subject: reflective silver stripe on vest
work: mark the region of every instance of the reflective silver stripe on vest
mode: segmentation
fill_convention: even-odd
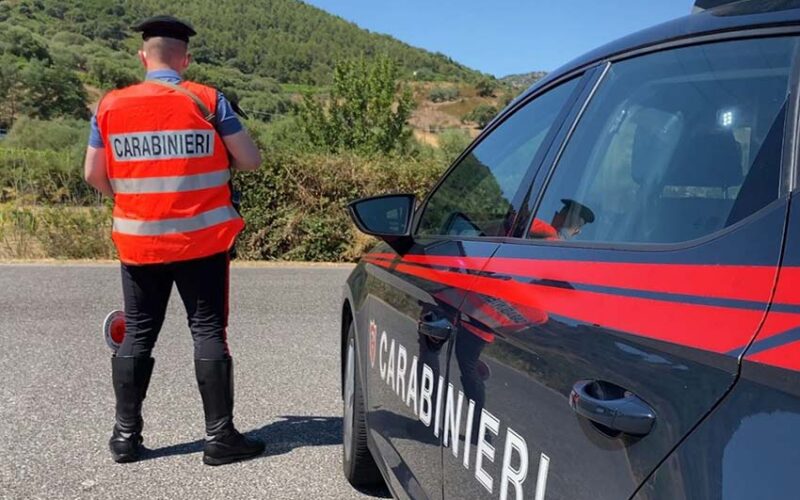
[[[156,236],[194,231],[203,229],[239,218],[238,214],[232,206],[225,206],[208,211],[192,217],[167,219],[152,221],[146,221],[114,217],[113,224],[113,231],[123,234],[142,236]]]
[[[180,176],[136,178],[121,178],[109,179],[115,193],[126,194],[167,193],[193,191],[223,186],[230,180],[230,172],[227,168],[219,171],[203,174]]]

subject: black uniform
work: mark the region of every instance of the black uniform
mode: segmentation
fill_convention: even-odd
[[[167,305],[174,282],[187,311],[188,325],[193,335],[195,359],[222,360],[230,357],[226,336],[228,316],[229,260],[227,252],[205,258],[166,264],[136,265],[123,264],[121,269],[125,311],[126,335],[116,356],[150,357],[151,353],[164,320]]]

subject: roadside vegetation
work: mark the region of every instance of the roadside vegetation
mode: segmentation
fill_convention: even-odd
[[[355,232],[343,207],[354,198],[389,192],[413,192],[422,196],[493,115],[521,90],[462,66],[447,57],[417,49],[386,36],[367,33],[352,24],[294,0],[259,0],[240,6],[206,0],[192,0],[174,7],[174,14],[194,20],[200,34],[192,46],[195,62],[186,77],[218,87],[249,114],[246,124],[262,150],[264,161],[261,171],[234,176],[242,195],[247,228],[238,240],[239,256],[247,259],[330,261],[353,261],[373,242]],[[114,258],[110,234],[111,205],[83,182],[82,165],[92,109],[107,90],[126,86],[142,78],[135,53],[140,41],[126,30],[133,21],[160,10],[160,3],[149,1],[102,6],[88,0],[0,1],[0,258]]]

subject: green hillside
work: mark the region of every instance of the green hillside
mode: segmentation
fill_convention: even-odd
[[[48,119],[59,117],[85,118],[86,113],[75,103],[95,101],[106,89],[128,85],[140,79],[142,71],[135,54],[142,40],[128,28],[136,21],[154,14],[172,14],[192,22],[200,34],[192,40],[191,49],[195,62],[188,77],[220,88],[255,117],[268,120],[291,109],[291,95],[297,90],[307,90],[330,84],[335,63],[344,59],[385,55],[399,64],[404,80],[476,81],[483,76],[443,55],[412,47],[389,36],[370,33],[349,22],[296,0],[189,0],[168,4],[159,0],[127,0],[119,2],[104,0],[0,0],[0,96],[0,129],[9,127],[17,116],[25,115]],[[89,95],[69,91],[82,83]],[[54,87],[62,97],[52,99]]]
[[[417,49],[388,36],[370,33],[349,22],[296,0],[252,0],[242,1],[190,0],[169,3],[158,0],[142,0],[115,2],[104,0],[23,0],[19,1],[0,1],[0,20],[5,23],[4,29],[11,26],[23,26],[46,40],[70,45],[84,40],[67,34],[76,34],[87,38],[91,45],[129,52],[139,43],[127,28],[137,20],[158,13],[168,13],[192,21],[199,34],[193,41],[193,55],[198,63],[235,68],[243,72],[272,78],[282,83],[324,84],[329,82],[331,71],[336,61],[361,55],[385,54],[398,61],[410,76],[415,72],[424,79],[462,80],[475,78],[478,73],[455,62],[446,56]],[[88,47],[95,53],[98,47]]]

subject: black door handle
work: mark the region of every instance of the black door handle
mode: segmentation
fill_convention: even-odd
[[[583,380],[574,384],[570,397],[570,405],[577,414],[611,431],[637,436],[643,436],[650,432],[656,420],[655,412],[648,404],[638,397],[625,389],[605,381]]]
[[[452,332],[453,326],[451,322],[445,318],[433,319],[433,315],[426,315],[419,321],[418,328],[419,333],[440,342],[446,341]]]

